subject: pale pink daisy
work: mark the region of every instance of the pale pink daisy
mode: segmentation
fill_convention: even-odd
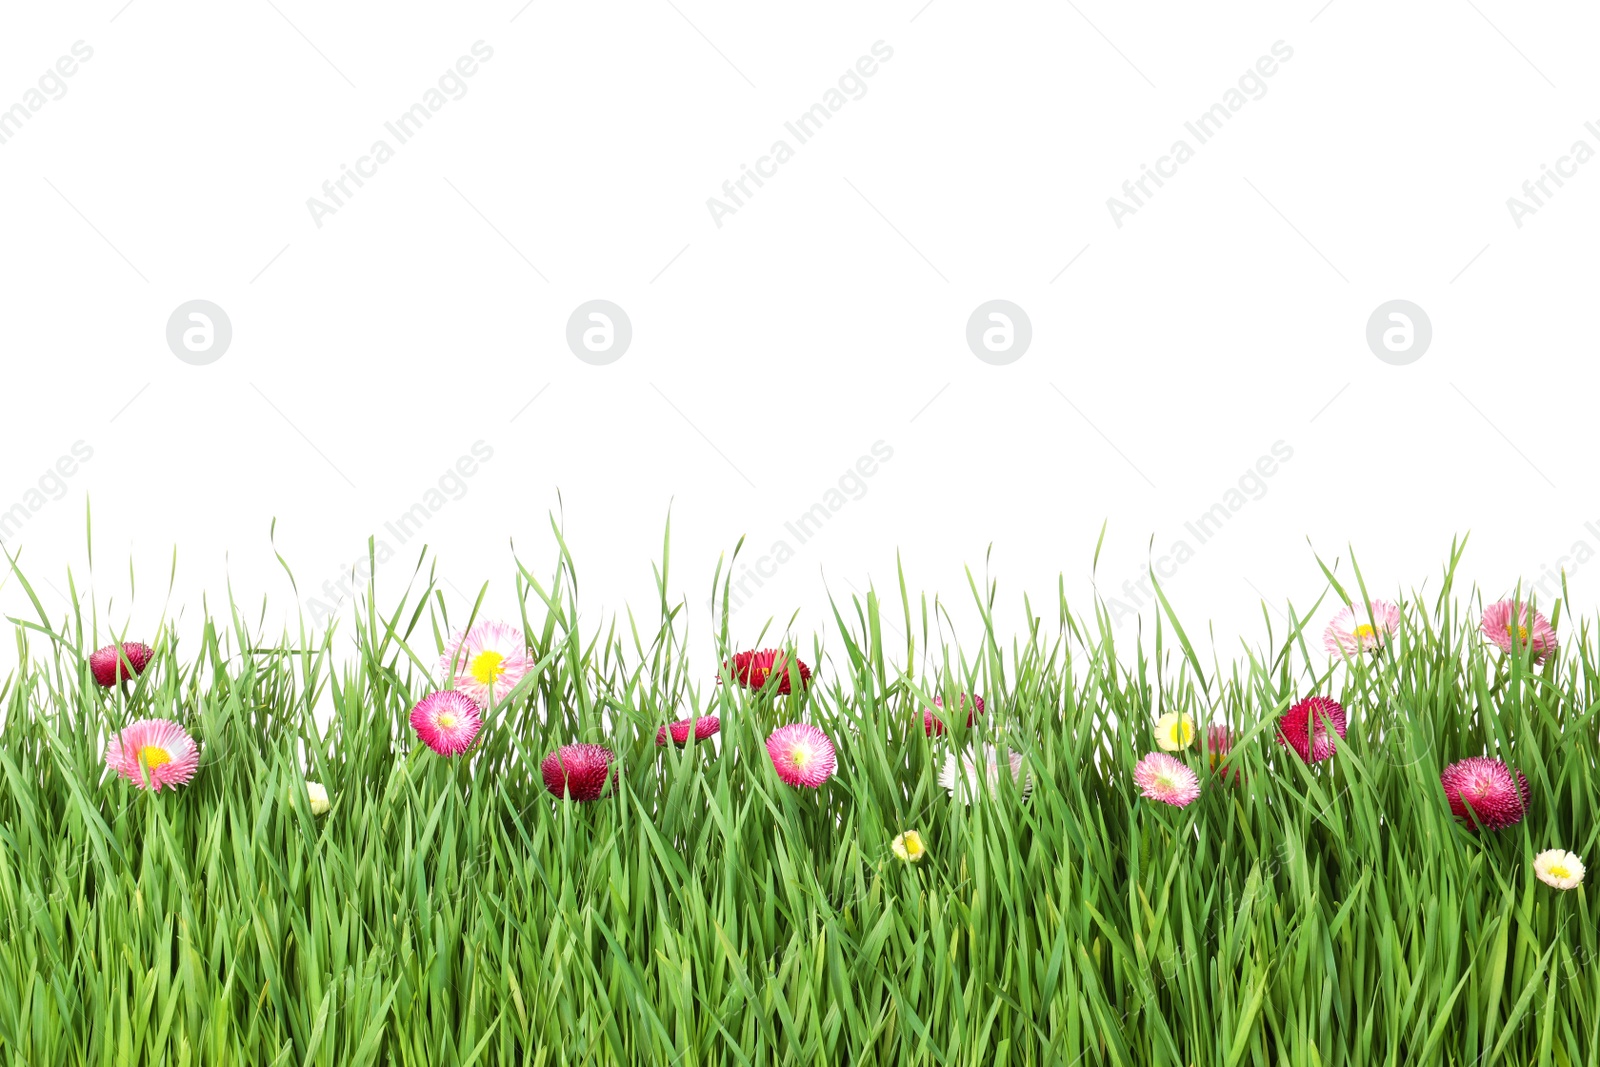
[[[791,724],[777,729],[768,737],[767,744],[769,755],[780,778],[787,784],[815,788],[820,786],[835,773],[837,764],[833,745],[824,732],[811,724]]]
[[[1511,600],[1503,600],[1488,607],[1483,614],[1482,632],[1505,653],[1516,654],[1525,648],[1531,649],[1534,663],[1542,663],[1548,654],[1557,649],[1558,641],[1555,631],[1543,614],[1532,610],[1531,606]]]
[[[1325,649],[1330,653],[1349,655],[1376,650],[1382,647],[1398,627],[1400,619],[1399,608],[1394,603],[1382,600],[1372,600],[1370,615],[1365,604],[1348,604],[1329,623],[1324,636]]]
[[[533,666],[521,629],[496,621],[484,621],[464,634],[458,632],[449,642],[441,661],[446,677],[454,688],[463,692],[484,708],[502,700]]]
[[[1575,853],[1557,848],[1544,851],[1536,856],[1534,865],[1535,871],[1540,880],[1557,889],[1568,890],[1575,888],[1582,882],[1585,874],[1585,865]]]
[[[998,791],[1002,772],[1016,785],[1024,801],[1031,795],[1032,775],[1024,769],[1024,757],[1020,751],[1007,750],[1003,757],[999,747],[988,744],[976,745],[970,756],[951,752],[946,757],[939,778],[940,784],[957,800],[969,804]]]
[[[1180,760],[1161,752],[1151,752],[1137,763],[1134,769],[1134,777],[1144,797],[1182,808],[1196,800],[1201,791],[1196,773]]]
[[[132,723],[110,738],[105,759],[108,768],[137,786],[158,791],[164,786],[170,788],[185,784],[192,778],[198,767],[200,755],[198,746],[179,724],[167,719],[142,719]]]
[[[410,715],[410,724],[423,742],[441,756],[454,756],[466,752],[471,746],[482,725],[482,712],[473,700],[460,691],[446,690],[430,694],[416,705]]]

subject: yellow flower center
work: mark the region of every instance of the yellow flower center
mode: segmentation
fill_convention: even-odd
[[[1185,717],[1172,724],[1169,733],[1169,738],[1176,747],[1187,747],[1194,737],[1194,729],[1192,723]]]
[[[1368,624],[1361,624],[1354,628],[1354,636],[1361,640],[1372,639],[1376,637],[1376,631],[1374,627]]]
[[[1528,636],[1528,631],[1525,627],[1512,625],[1508,623],[1506,628],[1508,636],[1515,635],[1519,641],[1526,643]]]
[[[169,752],[159,746],[148,745],[141,747],[139,757],[144,766],[152,770],[158,767],[172,762],[172,758]]]
[[[809,760],[811,754],[808,750],[802,749],[796,749],[791,756],[791,761],[795,767],[799,768],[804,767]]]
[[[1548,869],[1548,873],[1553,877],[1559,879],[1565,879],[1571,877],[1571,871],[1567,866],[1560,864],[1552,864]]]
[[[912,833],[908,833],[904,840],[904,846],[909,857],[914,859],[920,856],[925,850],[919,835]]]
[[[491,685],[506,671],[503,665],[505,657],[497,651],[486,650],[479,653],[470,663],[469,672],[480,684]]]
[[[444,713],[436,717],[436,724],[440,727],[446,729],[454,728],[458,720],[454,714]]]

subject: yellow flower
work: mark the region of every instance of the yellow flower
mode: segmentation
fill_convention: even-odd
[[[312,813],[316,817],[327,812],[331,806],[329,796],[325,787],[320,783],[307,780],[306,786]]]
[[[1170,752],[1178,751],[1188,747],[1193,741],[1196,735],[1194,723],[1191,717],[1185,714],[1174,712],[1161,716],[1157,721],[1155,727],[1156,742],[1161,749]]]
[[[920,862],[927,853],[927,848],[920,834],[913,829],[902,833],[895,837],[891,844],[892,850],[897,857],[903,861],[914,864]]]
[[[1552,849],[1540,853],[1535,859],[1534,865],[1536,874],[1543,882],[1558,889],[1567,890],[1574,888],[1582,882],[1585,872],[1584,864],[1576,854],[1559,849]]]

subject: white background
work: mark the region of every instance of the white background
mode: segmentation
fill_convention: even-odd
[[[497,612],[511,597],[511,545],[541,574],[554,558],[548,515],[558,507],[580,571],[587,626],[630,603],[650,619],[664,519],[673,513],[674,583],[703,635],[712,567],[745,534],[751,561],[784,539],[796,552],[735,614],[736,642],[752,641],[769,617],[805,636],[827,623],[826,591],[893,590],[897,551],[913,588],[939,591],[969,628],[966,566],[1000,580],[1000,625],[1020,628],[1023,592],[1051,619],[1058,575],[1078,611],[1088,611],[1095,539],[1109,522],[1098,584],[1110,596],[1181,538],[1198,550],[1167,585],[1193,632],[1210,620],[1224,656],[1262,628],[1262,601],[1307,603],[1320,585],[1313,550],[1331,562],[1353,544],[1375,595],[1436,585],[1453,536],[1472,531],[1465,572],[1495,596],[1600,542],[1592,463],[1594,243],[1600,162],[1590,163],[1518,228],[1505,203],[1600,120],[1592,8],[1481,1],[1118,5],[950,0],[759,5],[700,0],[315,5],[296,0],[7,5],[0,17],[0,109],[16,104],[81,39],[94,54],[0,149],[5,448],[0,451],[0,509],[23,503],[28,519],[8,540],[55,618],[68,611],[66,570],[86,576],[84,498],[93,501],[95,593],[106,618],[137,633],[161,615],[173,549],[187,623],[232,592],[275,626],[320,593],[480,439],[494,455],[381,571],[380,597],[397,590],[424,540],[437,554],[453,612],[488,579]],[[208,367],[179,362],[164,338],[172,310],[197,297],[217,302],[232,319],[232,347]],[[627,309],[634,341],[620,361],[592,367],[566,348],[567,317],[595,297]],[[1368,315],[1397,297],[1425,308],[1435,336],[1423,359],[1391,367],[1366,347]],[[1007,367],[980,362],[964,340],[968,315],[996,297],[1027,310],[1032,347]],[[384,131],[481,39],[494,54],[405,146]],[[880,40],[894,53],[808,144],[784,130]],[[1280,440],[1294,454],[1206,545],[1184,531]],[[804,546],[784,530],[880,440],[894,453]],[[1281,40],[1294,54],[1206,145],[1184,131]],[[1196,155],[1119,229],[1106,201],[1183,137]],[[782,138],[795,156],[718,228],[705,202]],[[306,204],[381,137],[396,155],[318,228]],[[28,491],[80,439],[94,455],[44,501]],[[1600,598],[1600,565],[1567,564],[1578,610]],[[298,606],[268,538],[275,517],[277,546],[302,583]],[[27,607],[14,578],[0,589],[8,615]]]

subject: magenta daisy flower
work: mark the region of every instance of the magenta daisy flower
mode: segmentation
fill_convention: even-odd
[[[1329,624],[1324,635],[1325,649],[1332,654],[1354,655],[1359,652],[1373,651],[1383,646],[1399,626],[1400,614],[1398,606],[1385,600],[1372,600],[1370,615],[1365,604],[1349,604],[1337,614]]]
[[[614,752],[605,746],[593,744],[573,744],[560,747],[541,762],[541,771],[548,790],[558,798],[568,798],[584,802],[597,800],[603,795],[613,774],[611,763],[616,758]]]
[[[815,788],[820,786],[835,773],[837,764],[833,745],[824,732],[811,724],[791,724],[777,729],[768,737],[767,744],[769,755],[780,778],[787,784]]]
[[[1543,614],[1532,610],[1529,605],[1506,599],[1485,609],[1482,622],[1482,632],[1506,654],[1515,654],[1526,648],[1532,649],[1534,663],[1542,663],[1548,654],[1556,650],[1558,641],[1555,631]]]
[[[1526,778],[1520,771],[1513,771],[1501,761],[1485,757],[1468,757],[1446,767],[1441,774],[1441,782],[1453,814],[1471,827],[1475,824],[1491,830],[1506,828],[1520,822],[1531,798]]]
[[[790,693],[792,685],[789,664],[784,652],[773,649],[757,651],[748,651],[737,653],[730,662],[724,664],[736,682],[750,689],[762,689],[770,678],[775,675],[780,679],[777,692],[786,695]],[[795,668],[802,690],[808,687],[811,674],[810,668],[796,657]]]
[[[964,692],[959,698],[958,713],[965,709],[967,726],[971,727],[977,717],[982,715],[986,709],[982,696],[974,695],[969,698]],[[946,733],[946,726],[933,709],[925,709],[924,716],[925,734],[930,737],[941,736]],[[937,695],[932,699],[936,708],[943,711],[942,696]]]
[[[457,633],[450,641],[441,660],[443,670],[452,687],[465,693],[483,708],[503,699],[533,666],[522,631],[511,625],[495,621],[478,623],[467,633]]]
[[[1151,752],[1137,763],[1134,769],[1134,778],[1143,797],[1182,808],[1196,800],[1201,791],[1197,775],[1186,764],[1174,757],[1162,752]]]
[[[1346,735],[1346,717],[1342,706],[1328,697],[1314,696],[1295,704],[1280,720],[1276,737],[1279,745],[1291,747],[1306,763],[1318,763],[1330,758],[1336,752],[1337,742],[1334,734],[1343,739]]]
[[[656,737],[656,744],[661,747],[667,744],[669,736],[673,743],[680,745],[687,743],[691,732],[697,742],[705,740],[719,732],[721,720],[715,716],[705,716],[694,719],[687,719],[674,722],[659,728]]]
[[[187,783],[197,770],[200,756],[198,746],[180,725],[167,719],[142,719],[132,723],[110,738],[105,759],[108,768],[137,786],[158,791],[163,787],[173,788]]]
[[[120,645],[121,658],[118,653],[118,645],[109,645],[90,654],[89,662],[94,679],[100,686],[109,688],[122,680],[141,675],[153,656],[152,647],[140,642],[127,642]]]
[[[415,706],[410,715],[410,723],[420,739],[439,755],[454,756],[462,754],[470,748],[482,725],[482,715],[479,706],[465,694],[455,689],[431,693]]]

